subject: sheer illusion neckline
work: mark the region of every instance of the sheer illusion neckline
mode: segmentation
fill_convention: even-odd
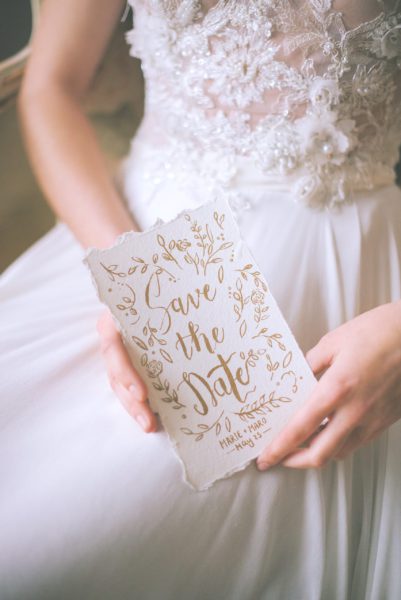
[[[132,55],[141,59],[146,82],[146,109],[141,131],[141,139],[162,141],[164,153],[159,162],[167,165],[180,164],[183,177],[201,169],[209,178],[211,187],[216,187],[218,179],[225,188],[237,172],[239,157],[246,157],[264,174],[298,179],[294,184],[294,197],[311,206],[340,205],[358,191],[393,183],[401,132],[401,26],[400,0],[356,0],[348,5],[327,0],[219,0],[215,2],[198,0],[130,0],[135,9],[135,26],[127,35]]]
[[[344,36],[347,36],[360,33],[379,24],[386,15],[383,5],[381,9],[376,16],[362,21],[355,26],[346,26],[346,10],[339,8],[335,8],[335,0],[307,0],[302,4],[312,8],[314,7],[322,12],[325,10],[330,12],[333,19],[340,20],[344,28]],[[186,0],[191,4],[196,4],[200,18],[187,25],[195,27],[202,25],[207,26],[217,19],[218,20],[224,17],[227,12],[238,3],[238,0],[217,0],[215,4],[204,10],[204,2],[201,0]],[[401,4],[400,0],[395,0],[393,9],[389,12],[397,12]],[[265,0],[266,6],[270,3]],[[246,4],[252,4],[252,0]],[[302,11],[302,6],[298,9]]]

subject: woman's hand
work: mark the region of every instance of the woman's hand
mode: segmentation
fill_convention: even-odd
[[[271,444],[261,454],[257,460],[258,469],[263,470],[279,463],[288,467],[298,468],[321,467],[331,459],[341,459],[372,440],[401,417],[401,301],[382,305],[366,312],[347,322],[325,335],[305,356],[316,375],[324,371],[310,397]],[[318,431],[320,425],[327,416],[328,424]],[[299,447],[306,442],[306,448]]]
[[[110,311],[107,308],[101,315],[97,323],[97,329],[100,335],[101,341],[101,349],[105,362],[111,387],[121,401],[126,410],[134,417],[145,432],[152,432],[157,430],[157,421],[147,402],[147,389],[145,384],[142,380],[133,366],[120,334],[117,330]]]

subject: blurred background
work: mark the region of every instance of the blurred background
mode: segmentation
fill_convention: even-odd
[[[55,224],[55,218],[36,183],[27,160],[21,139],[16,111],[15,101],[25,64],[29,55],[31,38],[40,18],[41,0],[0,0],[0,273],[17,257]],[[139,61],[128,55],[129,48],[123,33],[132,27],[132,10],[127,6],[122,15],[93,83],[85,104],[85,109],[93,124],[102,147],[111,165],[122,158],[128,150],[130,141],[142,117],[143,105],[143,84]],[[400,183],[400,165],[396,166],[397,176]]]
[[[41,0],[0,0],[0,272],[55,224],[55,218],[36,183],[25,154],[19,128],[15,101],[25,64],[29,55],[31,38],[40,18]],[[139,60],[128,55],[129,47],[124,38],[124,32],[132,27],[132,13],[128,6],[124,11],[93,82],[90,92],[85,103],[85,109],[97,133],[98,138],[111,166],[123,157],[128,150],[130,141],[142,117],[143,105],[143,85]]]

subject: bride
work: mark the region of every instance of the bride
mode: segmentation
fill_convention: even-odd
[[[401,587],[401,420],[401,191],[395,186],[393,169],[401,140],[401,8],[399,0],[130,0],[135,21],[127,36],[130,54],[140,58],[145,79],[145,116],[113,180],[81,104],[125,3],[121,0],[45,0],[18,102],[20,119],[28,154],[39,182],[58,219],[53,229],[17,259],[0,277],[0,365],[1,369],[0,454],[0,583],[2,599],[228,599],[232,600],[399,599]],[[126,230],[143,229],[211,199],[227,196],[246,240],[269,283],[275,297],[319,381],[313,394],[254,464],[200,494],[183,482],[180,465],[146,398],[146,387],[131,365],[109,313],[102,309],[82,260],[87,246],[108,247]]]

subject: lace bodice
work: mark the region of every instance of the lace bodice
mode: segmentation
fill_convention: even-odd
[[[236,156],[246,156],[263,172],[292,177],[296,199],[314,207],[339,205],[353,197],[353,192],[393,183],[401,135],[401,0],[226,0],[210,1],[190,0],[129,0],[134,16],[133,28],[126,33],[131,55],[141,58],[145,81],[145,114],[138,136],[163,152],[164,158],[157,167],[167,169],[175,161],[179,161],[184,172],[191,168],[209,178],[211,186],[227,185],[236,168]]]

